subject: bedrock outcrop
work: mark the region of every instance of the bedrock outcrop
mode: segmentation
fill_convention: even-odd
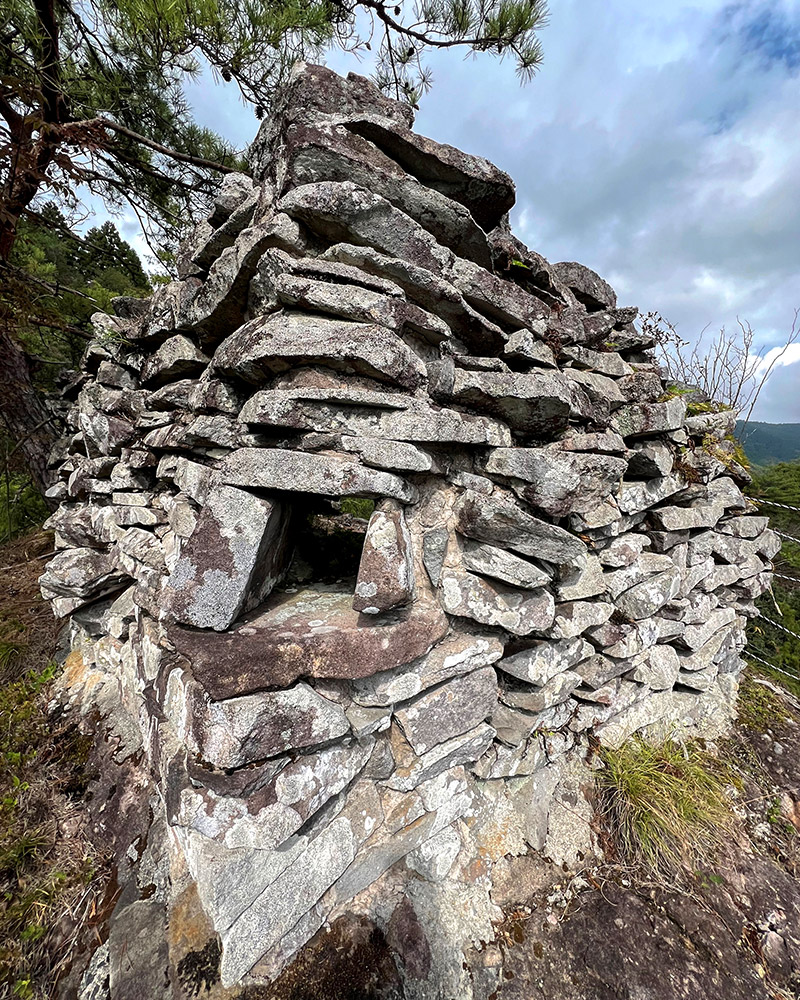
[[[618,745],[635,733],[719,733],[734,712],[746,620],[768,582],[777,540],[740,490],[745,480],[718,414],[687,416],[686,400],[663,381],[635,315],[597,274],[575,262],[550,263],[513,237],[507,220],[515,191],[510,177],[486,161],[414,134],[411,110],[384,97],[365,79],[300,64],[251,148],[252,176],[227,175],[211,211],[180,252],[180,276],[145,301],[117,300],[115,317],[100,316],[79,377],[69,386],[71,436],[57,457],[59,510],[51,518],[58,550],[40,581],[56,615],[70,620],[72,646],[83,667],[64,694],[89,713],[99,706],[120,747],[149,781],[151,824],[134,849],[110,932],[108,986],[113,1000],[129,997],[149,939],[165,967],[148,996],[184,997],[187,955],[208,954],[214,996],[233,996],[273,981],[320,930],[345,919],[404,943],[394,973],[406,998],[488,998],[494,973],[471,977],[462,950],[493,937],[493,885],[512,859],[536,851],[572,867],[597,850],[590,825],[591,745]],[[138,942],[122,962],[122,940]]]

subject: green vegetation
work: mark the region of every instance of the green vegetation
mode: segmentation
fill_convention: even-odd
[[[57,671],[55,663],[41,660],[51,637],[42,640],[48,624],[41,620],[27,625],[24,620],[48,611],[34,591],[36,564],[31,572],[27,565],[9,589],[12,594],[22,585],[28,596],[6,602],[0,613],[0,995],[44,1000],[51,997],[60,962],[69,960],[69,946],[62,936],[78,903],[93,900],[96,893],[86,893],[97,867],[83,839],[64,831],[87,784],[86,766],[92,738],[81,734],[74,725],[64,725],[47,713],[49,686]],[[7,546],[0,557],[7,558]]]
[[[7,455],[5,462],[6,473],[0,480],[0,542],[12,539],[25,534],[40,526],[48,515],[48,511],[39,492],[28,473],[19,461],[13,462],[13,455]],[[9,441],[0,434],[0,447],[9,447]]]
[[[752,464],[756,466],[767,466],[782,462],[791,462],[800,458],[800,423],[784,423],[776,424],[752,421],[746,424],[742,421],[737,421],[736,432]]]
[[[732,471],[737,464],[746,470],[750,468],[749,460],[740,443],[731,435],[726,435],[721,443],[713,434],[708,434],[703,438],[702,447],[705,452],[724,466],[728,471]]]
[[[9,596],[0,612],[0,995],[45,1000],[55,995],[54,984],[61,966],[70,960],[72,920],[91,906],[105,889],[102,877],[88,889],[100,866],[81,832],[77,802],[85,793],[91,737],[47,710],[51,683],[58,670],[51,658],[57,632],[49,609],[38,594],[36,581],[41,564],[33,557],[51,546],[51,539],[43,534],[0,548]]]
[[[673,383],[670,383],[663,394],[658,398],[657,402],[666,402],[674,398],[684,397],[697,391],[693,388]]]
[[[790,717],[780,697],[762,684],[756,683],[749,673],[744,673],[740,687],[738,701],[738,721],[740,725],[756,733],[761,733],[784,721]]]
[[[91,331],[90,316],[98,310],[110,311],[112,299],[119,295],[139,297],[150,293],[150,284],[136,251],[123,239],[110,221],[91,229],[83,237],[71,231],[63,214],[52,204],[45,204],[36,220],[22,220],[12,255],[12,263],[22,277],[9,281],[0,297],[0,305],[13,301],[15,316],[15,340],[23,347],[34,390],[44,396],[56,394],[61,376],[69,369],[77,367]],[[39,491],[26,466],[23,447],[9,435],[0,432],[0,542],[21,536],[42,524],[48,512]],[[27,285],[28,279],[43,284]]]
[[[691,402],[687,404],[687,416],[689,417],[707,414],[713,414],[728,411],[732,408],[731,406],[720,402],[711,401],[705,402]]]
[[[31,289],[21,278],[13,290],[15,300],[16,338],[32,363],[32,376],[35,387],[44,392],[53,392],[64,369],[77,366],[87,342],[93,334],[89,319],[97,311],[113,312],[112,299],[120,295],[142,297],[152,292],[150,281],[135,250],[124,240],[111,221],[92,228],[83,236],[73,231],[63,213],[52,203],[47,203],[35,219],[21,221],[10,261],[22,275],[44,284]]]
[[[670,883],[684,880],[694,872],[713,868],[730,832],[733,820],[726,786],[731,782],[725,766],[697,743],[681,743],[671,737],[658,745],[633,737],[619,749],[601,749],[602,769],[597,772],[601,799],[601,812],[621,861],[647,878]]]
[[[351,497],[346,497],[340,503],[340,508],[342,513],[351,515],[368,521],[375,509],[375,502],[367,498]]]
[[[757,661],[751,661],[756,670],[774,678],[794,694],[800,696],[800,639],[788,633],[800,634],[800,544],[784,537],[780,551],[774,560],[775,572],[772,595],[766,594],[758,600],[757,606],[765,617],[782,625],[783,630],[759,617],[752,621],[748,629],[748,650],[771,665],[775,670]],[[772,465],[756,475],[748,492],[756,499],[760,497],[800,508],[800,461]],[[800,538],[800,512],[774,507],[764,504],[760,511],[770,517],[770,526],[786,535]]]

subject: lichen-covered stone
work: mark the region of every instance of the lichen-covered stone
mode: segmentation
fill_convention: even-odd
[[[251,448],[244,448],[233,452],[222,461],[218,475],[222,482],[237,486],[281,491],[317,493],[330,496],[388,496],[409,503],[414,497],[413,488],[401,478],[390,473],[369,469],[345,456],[311,454],[274,448],[266,450]]]
[[[217,484],[210,492],[192,533],[182,546],[179,559],[166,582],[163,592],[165,607],[177,620],[189,625],[224,630],[242,613],[265,598],[286,568],[289,554],[288,547],[289,509],[280,501],[263,498],[233,487]]]
[[[497,698],[497,679],[493,667],[486,667],[457,677],[414,699],[396,712],[396,717],[415,753],[421,756],[429,749],[473,728],[492,714]]]
[[[355,589],[353,608],[358,611],[370,614],[377,614],[410,602],[414,595],[414,573],[411,541],[401,507],[386,502],[372,514],[367,529]]]
[[[244,325],[220,345],[213,358],[214,371],[219,375],[238,377],[256,383],[263,382],[268,375],[288,371],[297,361],[326,364],[335,370],[362,374],[412,389],[425,379],[425,369],[420,359],[397,337],[382,326],[316,317],[311,323],[303,313],[288,312],[255,319]]]
[[[519,592],[500,585],[491,584],[474,574],[464,571],[445,570],[440,579],[443,607],[449,614],[469,618],[482,624],[500,627],[516,635],[526,635],[535,630],[547,629],[554,620],[554,601],[552,595],[546,590]]]
[[[179,276],[145,300],[118,299],[116,318],[97,315],[80,374],[65,390],[66,437],[52,457],[55,555],[41,580],[55,614],[70,617],[62,697],[107,733],[94,831],[126,838],[115,850],[121,894],[91,985],[107,969],[113,997],[303,992],[297,969],[314,968],[313,993],[342,990],[478,1000],[528,993],[547,971],[511,977],[510,921],[496,906],[518,905],[538,870],[537,851],[573,869],[603,852],[591,830],[592,749],[639,735],[721,735],[734,709],[748,617],[768,584],[780,541],[741,490],[747,479],[726,441],[733,413],[686,416],[686,402],[707,400],[689,387],[664,382],[653,356],[654,334],[596,273],[576,263],[550,264],[509,232],[513,186],[502,170],[410,131],[414,114],[361,77],[298,63],[275,98],[250,152],[251,177],[230,173],[178,257]],[[325,959],[341,948],[365,973],[343,978]]]
[[[582,541],[565,530],[527,514],[517,506],[501,499],[488,499],[471,492],[466,492],[455,504],[456,526],[463,535],[474,539],[503,547],[559,565],[582,565],[585,561],[586,548]]]

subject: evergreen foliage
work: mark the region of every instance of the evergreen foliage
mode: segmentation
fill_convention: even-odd
[[[24,347],[29,374],[35,390],[43,396],[54,394],[65,371],[77,367],[90,334],[90,316],[98,310],[111,311],[113,298],[119,295],[144,296],[150,292],[150,283],[136,251],[122,238],[111,221],[89,230],[83,238],[71,230],[59,208],[47,202],[35,218],[23,220],[10,260],[14,268],[0,292],[0,308],[14,315],[16,341]],[[20,443],[7,433],[0,432],[0,541],[18,536],[41,524],[48,511],[27,469]]]
[[[120,235],[113,223],[109,221],[91,229],[82,237],[71,229],[64,215],[53,202],[47,202],[35,218],[21,220],[19,236],[12,251],[11,262],[20,278],[4,288],[4,304],[15,310],[16,338],[25,347],[34,383],[43,392],[53,391],[64,368],[77,367],[87,340],[91,337],[90,318],[97,311],[113,311],[112,299],[121,295],[141,297],[151,293],[150,281],[135,250]]]
[[[198,215],[220,172],[247,168],[233,147],[220,135],[195,123],[184,89],[206,63],[222,80],[235,82],[244,98],[261,118],[296,58],[317,57],[329,46],[378,51],[377,83],[386,91],[415,103],[432,81],[422,62],[426,50],[454,47],[515,58],[520,75],[530,76],[542,60],[538,32],[547,20],[545,0],[427,0],[423,3],[339,2],[332,0],[284,0],[279,5],[257,0],[93,0],[8,0],[0,54],[0,142],[10,164],[3,181],[0,211],[0,258],[7,261],[18,223],[42,189],[55,192],[64,205],[76,205],[78,184],[115,206],[130,204],[154,238],[153,248],[166,258],[187,222]]]
[[[765,617],[778,623],[800,636],[800,544],[782,537],[782,549],[774,561],[776,575],[773,587],[773,595],[766,594],[757,602],[759,609]],[[796,694],[800,694],[800,639],[770,624],[761,617],[750,623],[748,631],[748,650],[778,669],[774,673],[762,664],[755,662],[756,669],[772,676]],[[751,495],[800,508],[800,461],[776,464],[761,472],[754,480],[750,490]],[[769,515],[771,527],[787,535],[800,539],[800,513],[764,505],[763,512]]]

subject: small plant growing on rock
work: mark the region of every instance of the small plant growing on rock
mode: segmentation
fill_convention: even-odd
[[[621,861],[650,879],[660,882],[684,881],[688,873],[711,868],[732,831],[733,816],[726,788],[731,781],[724,765],[698,744],[681,743],[671,738],[657,745],[635,737],[618,749],[603,748],[600,755],[604,766],[599,772],[601,812]]]

